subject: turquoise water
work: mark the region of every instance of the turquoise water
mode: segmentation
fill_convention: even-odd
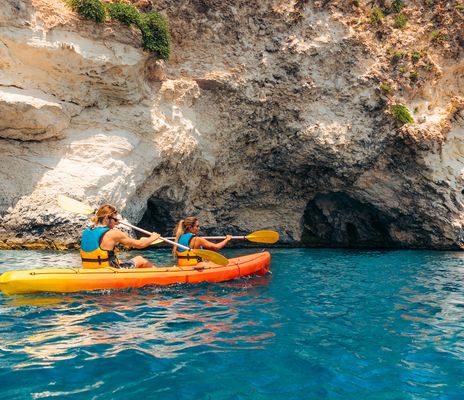
[[[216,284],[208,284],[94,293],[0,296],[0,399],[6,399],[273,399],[464,399],[464,252],[318,250],[304,249],[272,249],[272,275]],[[78,263],[77,253],[13,252],[0,252],[0,272],[16,268],[29,268]],[[143,252],[157,263],[167,263],[170,257],[166,251]],[[253,249],[225,251],[228,256],[253,251]]]

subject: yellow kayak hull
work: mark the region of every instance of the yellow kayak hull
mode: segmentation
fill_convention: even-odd
[[[8,271],[0,275],[0,290],[5,294],[12,294],[46,292],[57,292],[61,293],[113,289],[139,288],[150,285],[167,285],[183,283],[218,282],[226,281],[249,275],[264,275],[269,271],[271,257],[269,252],[263,252],[229,259],[229,263],[224,266],[205,262],[205,267],[201,269],[193,267],[166,267],[127,269],[103,268],[93,269],[71,268],[49,268],[29,270]]]

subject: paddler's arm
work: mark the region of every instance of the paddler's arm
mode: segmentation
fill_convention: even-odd
[[[107,240],[111,241],[112,249],[119,243],[127,247],[135,248],[140,249],[147,247],[151,245],[153,241],[157,240],[161,235],[153,232],[151,236],[145,237],[139,239],[135,239],[130,237],[125,233],[117,229],[113,229],[105,235],[102,241],[101,248],[107,248],[108,243],[105,241]]]
[[[197,248],[203,247],[204,248],[212,250],[219,250],[223,248],[232,238],[232,236],[231,235],[227,235],[223,241],[216,243],[211,242],[206,239],[201,237],[197,237],[195,238],[194,247]]]

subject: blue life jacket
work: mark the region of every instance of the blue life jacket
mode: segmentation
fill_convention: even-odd
[[[114,263],[119,264],[114,251],[115,250],[110,251],[101,249],[100,245],[104,235],[111,229],[107,227],[94,227],[85,229],[81,237],[80,252],[82,260],[82,264],[83,268],[97,268],[110,267]]]

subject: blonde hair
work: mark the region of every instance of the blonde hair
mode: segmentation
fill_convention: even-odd
[[[185,233],[192,228],[193,228],[198,221],[198,217],[187,217],[185,218],[180,220],[176,225],[174,229],[173,233],[175,236],[175,240],[177,243],[181,235]],[[173,255],[177,254],[176,253],[177,246],[174,246],[172,250]]]
[[[98,224],[102,224],[106,218],[112,217],[117,215],[117,211],[115,207],[109,204],[106,204],[101,206],[92,218],[92,222],[96,225]]]

